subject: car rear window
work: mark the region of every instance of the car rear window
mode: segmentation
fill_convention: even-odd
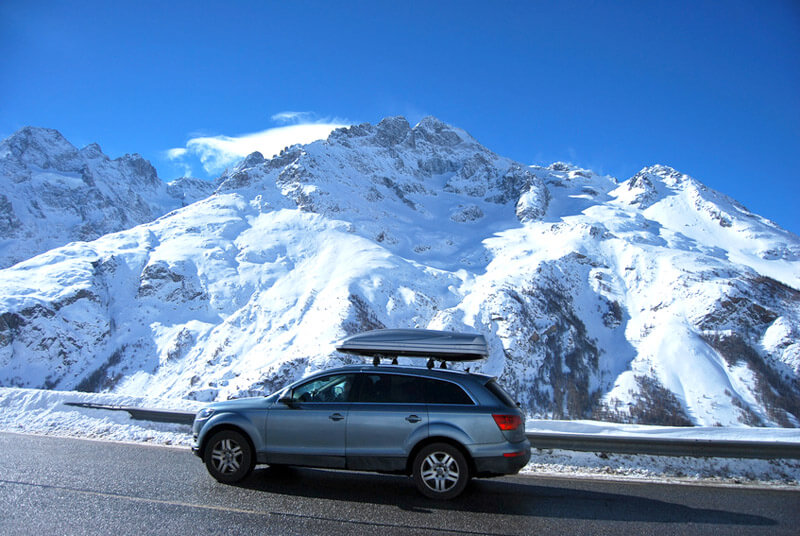
[[[511,396],[496,380],[492,379],[486,385],[487,389],[504,405],[509,407],[516,408],[518,403],[514,400]]]

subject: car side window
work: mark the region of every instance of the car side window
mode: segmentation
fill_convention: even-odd
[[[425,379],[425,396],[427,403],[432,404],[465,405],[474,405],[475,403],[463,389],[458,385],[451,382],[432,379]]]
[[[488,390],[503,404],[511,408],[517,407],[518,405],[514,399],[496,380],[492,379],[485,385]]]
[[[370,374],[362,374],[360,393],[357,401],[372,403],[386,403],[405,404],[424,403],[424,379],[419,377],[396,374]]]
[[[352,388],[355,381],[355,375],[353,374],[327,376],[310,381],[294,388],[292,393],[292,397],[295,401],[303,403],[338,403],[351,401]]]

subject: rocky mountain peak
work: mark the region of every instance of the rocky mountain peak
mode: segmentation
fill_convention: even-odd
[[[480,145],[471,136],[462,130],[449,125],[434,117],[430,116],[424,118],[412,128],[406,118],[401,116],[386,117],[375,125],[364,123],[345,128],[338,129],[331,134],[328,141],[332,143],[338,142],[347,145],[357,139],[367,139],[369,144],[384,148],[400,148],[415,149],[418,142],[427,144],[434,149],[438,148],[451,148],[466,142],[472,144]]]
[[[35,165],[42,168],[61,168],[76,156],[77,150],[58,130],[47,128],[27,126],[22,128],[1,143],[5,151],[0,150],[0,157],[5,153],[5,158],[11,157],[27,164]]]
[[[427,116],[420,121],[413,129],[416,139],[422,139],[434,145],[446,147],[453,147],[467,141],[474,141],[471,137],[463,131],[455,128],[432,116]]]
[[[242,162],[235,167],[236,171],[253,167],[257,166],[265,162],[266,160],[261,152],[255,151],[247,156]]]
[[[95,143],[90,143],[90,144],[81,149],[80,152],[81,156],[88,159],[109,159],[103,152],[99,144]]]
[[[94,142],[79,151],[55,129],[25,127],[0,143],[0,228],[3,238],[0,248],[0,269],[48,250],[76,240],[90,240],[152,220],[172,210],[211,194],[212,184],[179,183],[168,186],[160,179],[151,163],[138,154],[127,154],[111,161]]]
[[[480,258],[484,247],[475,247],[463,227],[480,220],[488,213],[502,214],[511,221],[532,221],[542,217],[546,210],[549,198],[543,182],[524,165],[498,156],[461,130],[432,117],[425,118],[412,128],[404,116],[386,118],[374,125],[366,123],[335,131],[326,140],[291,149],[269,160],[247,159],[221,179],[220,192],[255,191],[272,207],[298,207],[305,211],[339,219],[348,218],[358,222],[357,231],[370,238],[380,237],[386,246],[413,256],[429,257],[449,251],[466,259]],[[440,230],[444,237],[437,243],[408,243],[400,238],[402,231],[394,216],[399,215],[417,221],[420,227]]]
[[[546,168],[554,171],[567,172],[577,167],[573,165],[565,162],[558,161],[551,164]]]
[[[637,176],[648,176],[660,181],[669,187],[677,187],[683,183],[693,181],[690,177],[685,174],[678,171],[671,167],[657,164],[650,166],[644,168],[637,173]]]
[[[132,154],[126,154],[116,160],[127,172],[130,178],[139,182],[157,187],[161,185],[161,181],[158,177],[155,167],[147,160],[137,153]]]
[[[668,166],[660,165],[654,165],[643,168],[632,177],[623,186],[628,190],[622,196],[628,203],[637,205],[643,209],[648,208],[671,191],[693,183],[693,179]]]

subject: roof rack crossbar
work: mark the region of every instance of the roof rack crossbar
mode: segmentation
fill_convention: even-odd
[[[398,358],[397,356],[390,356],[386,355],[376,354],[373,358],[372,364],[375,366],[379,366],[383,358],[389,359],[391,357],[391,364],[394,365],[398,365]]]

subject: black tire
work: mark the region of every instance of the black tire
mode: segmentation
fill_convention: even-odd
[[[434,443],[423,448],[416,456],[413,463],[413,478],[419,492],[430,498],[444,500],[455,498],[462,493],[471,477],[468,464],[465,457],[459,449],[447,443]]]
[[[217,481],[228,484],[239,482],[250,474],[254,466],[253,450],[247,438],[237,431],[231,430],[223,430],[214,434],[208,441],[204,455],[204,461],[208,471]]]

